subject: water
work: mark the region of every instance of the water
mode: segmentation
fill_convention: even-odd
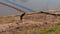
[[[6,16],[10,15],[19,14],[16,10],[6,6],[0,5],[0,16]]]
[[[23,5],[36,11],[47,10],[56,9],[60,9],[60,0],[28,0],[27,2],[23,2],[23,1],[18,0],[13,2],[16,2],[14,3],[22,4]],[[6,7],[7,6],[0,5],[0,16],[6,16],[10,15],[19,14],[19,12],[18,12],[14,9]],[[4,2],[2,0],[0,0],[1,3],[1,1]],[[23,9],[24,11],[26,10],[24,9]],[[30,11],[25,11],[28,12]],[[18,6],[18,8],[19,8],[19,7]],[[22,9],[22,8],[21,7],[21,9]]]

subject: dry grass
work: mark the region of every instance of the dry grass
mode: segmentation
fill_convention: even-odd
[[[3,29],[6,28],[6,31],[2,31],[2,32],[0,32],[0,34],[60,34],[60,16],[52,16],[52,15],[47,15],[47,14],[26,14],[23,19],[23,23],[21,23],[19,22],[19,15],[15,15],[16,16],[0,17],[0,30],[2,25],[4,25],[5,27],[3,27]],[[7,25],[8,28],[6,28],[6,24],[10,24],[11,23],[12,25]],[[19,23],[18,25],[15,24]],[[12,28],[11,30],[10,28]],[[8,31],[7,29],[9,29]],[[13,25],[13,26],[12,25]],[[9,28],[10,27],[10,28]]]

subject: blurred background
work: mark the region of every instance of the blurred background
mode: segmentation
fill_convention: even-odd
[[[35,11],[36,12],[36,11],[41,11],[41,10],[56,10],[56,9],[60,9],[60,0],[0,0],[0,2],[8,3],[6,3],[13,6],[15,6],[27,12],[32,12]],[[8,16],[8,15],[19,14],[19,12],[17,12],[16,10],[0,4],[0,16]],[[10,1],[9,3],[8,1]],[[12,3],[10,3],[11,1]],[[16,4],[18,4],[17,6]],[[13,3],[16,3],[16,4]],[[19,5],[19,6],[18,5]],[[25,8],[24,8],[25,7]]]

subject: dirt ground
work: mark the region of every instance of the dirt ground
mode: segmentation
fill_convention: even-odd
[[[19,15],[8,16],[4,17],[0,17],[0,34],[33,34],[35,33],[31,33],[33,32],[30,33],[29,31],[33,29],[37,29],[41,30],[44,29],[48,29],[50,27],[54,26],[55,24],[59,24],[60,22],[60,16],[56,16],[45,14],[36,14],[38,13],[33,14],[29,13],[31,14],[26,14],[23,18],[23,20],[21,24],[20,21]],[[60,11],[54,11],[56,12],[53,11],[52,13],[58,13],[56,14],[60,13]],[[39,33],[37,34],[42,34],[37,32],[36,33],[34,34],[36,34]],[[52,12],[48,12],[50,13]],[[46,10],[46,12],[47,12],[47,11]],[[52,33],[51,32],[51,34],[52,34]]]

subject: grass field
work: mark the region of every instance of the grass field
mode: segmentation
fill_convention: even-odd
[[[30,30],[24,31],[22,31],[16,34],[60,34],[60,24],[55,24],[55,25],[46,29],[42,28],[44,29],[37,28],[34,28]]]
[[[55,16],[43,14],[34,14],[32,15],[25,15],[23,19],[23,23],[19,23],[20,19],[19,21],[19,15],[12,16],[4,17],[0,17],[0,25],[3,24],[16,23],[18,22],[19,24],[19,26],[14,29],[11,29],[7,31],[4,31],[0,32],[0,34],[60,34],[60,16]],[[11,27],[13,27],[12,25]],[[7,29],[8,29],[8,28],[7,27]]]

